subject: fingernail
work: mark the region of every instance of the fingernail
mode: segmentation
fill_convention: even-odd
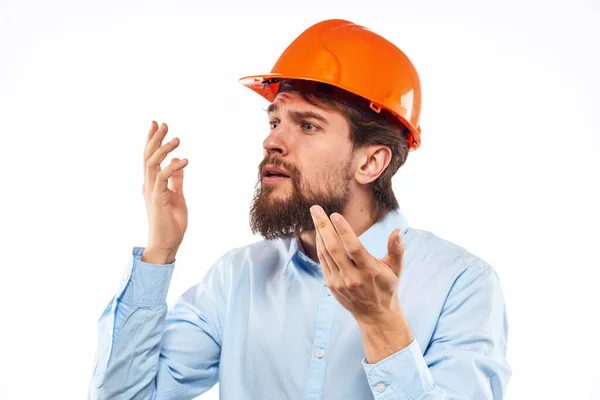
[[[324,214],[321,208],[317,206],[312,206],[310,209],[311,214],[315,217],[319,217],[324,215]]]
[[[339,215],[337,214],[332,214],[331,216],[331,220],[334,224],[339,225],[341,223],[341,219]]]
[[[398,244],[400,244],[402,240],[400,232],[397,237],[396,242]]]

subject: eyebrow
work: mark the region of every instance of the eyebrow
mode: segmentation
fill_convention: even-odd
[[[325,124],[329,124],[328,123],[327,119],[320,114],[313,111],[288,111],[289,115],[296,120],[311,119],[317,120]],[[278,105],[274,103],[271,103],[266,110],[268,114],[278,111],[279,109]]]
[[[274,103],[271,103],[266,110],[267,113],[271,113],[277,111],[278,109],[278,105]]]

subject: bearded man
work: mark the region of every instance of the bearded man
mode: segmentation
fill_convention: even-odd
[[[177,138],[162,144],[169,129],[152,121],[144,153],[144,193],[149,221],[149,241],[146,247],[134,247],[122,286],[99,319],[99,346],[89,394],[93,399],[192,399],[220,383],[220,399],[299,399],[503,399],[511,371],[506,359],[507,321],[501,286],[492,266],[466,250],[425,231],[409,227],[392,190],[392,177],[420,143],[421,90],[418,74],[407,56],[388,40],[363,27],[341,20],[326,20],[310,27],[288,46],[269,74],[243,78],[241,82],[268,100],[269,132],[263,143],[264,158],[259,167],[259,178],[250,212],[250,227],[265,239],[227,252],[211,267],[201,282],[188,289],[168,310],[166,298],[177,252],[187,227],[187,207],[183,194],[183,172],[188,160],[173,159],[163,170],[160,163],[180,144]]]

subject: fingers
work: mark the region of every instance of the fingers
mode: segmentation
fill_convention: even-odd
[[[166,135],[168,131],[168,126],[163,122],[158,129],[153,133],[151,133],[154,129],[155,122],[153,121],[150,131],[148,134],[148,141],[144,153],[144,175],[146,173],[146,180],[153,184],[155,179],[156,175],[160,169],[160,164],[154,165],[149,166],[149,160],[160,146],[161,148],[162,141]],[[153,175],[150,177],[147,176],[149,172]]]
[[[170,141],[163,145],[161,145],[168,131],[168,127],[164,122],[158,128],[158,124],[154,121],[152,121],[150,129],[148,133],[146,147],[144,153],[144,176],[145,174],[144,185],[145,188],[154,188],[156,183],[157,176],[161,169],[161,164],[169,153],[179,146],[180,142],[178,138],[174,138]]]
[[[161,171],[161,164],[165,159],[169,153],[179,146],[180,140],[176,137],[163,145],[162,142],[168,132],[168,128],[167,124],[163,123],[159,127],[156,121],[152,121],[151,126],[147,134],[146,145],[144,152],[144,184],[141,189],[145,194],[147,190],[157,190],[161,193],[169,189],[177,193],[183,194],[183,169],[187,164],[187,159],[181,160],[174,158],[168,167]]]
[[[323,239],[317,231],[316,235],[317,241],[317,254],[322,267],[325,282],[330,289],[339,297],[343,298],[349,303],[351,303],[351,297],[348,297],[348,291],[353,291],[359,289],[361,282],[361,278],[359,270],[355,268],[339,269],[337,263],[332,258],[328,251],[324,247]]]
[[[170,184],[170,189],[174,192],[182,195],[183,197],[183,187],[184,169],[182,168],[180,169],[176,169],[173,173],[170,180],[171,186]],[[184,168],[186,164],[185,163]]]
[[[321,237],[317,231],[316,234],[316,239],[317,255],[322,268],[324,278],[327,283],[331,277],[333,272],[325,256],[324,249],[324,245]]]
[[[154,120],[151,122],[151,126],[148,132],[143,156],[143,166],[144,176],[146,173],[146,166],[147,160],[149,156],[147,158],[146,154],[148,150],[148,146],[150,141],[158,129],[158,125]]]
[[[401,272],[403,267],[404,251],[404,243],[401,236],[401,229],[395,229],[392,233],[388,239],[388,251],[386,255],[382,261],[390,267],[397,277],[400,277]]]
[[[150,130],[148,132],[146,145],[143,156],[144,166],[144,173],[146,170],[146,165],[148,160],[161,145],[162,141],[166,135],[168,131],[168,126],[164,123],[158,128],[157,122],[152,121]]]
[[[169,153],[179,146],[180,142],[178,138],[176,137],[162,146],[157,150],[152,155],[148,160],[146,164],[146,175],[148,182],[152,183],[156,182],[157,176],[160,171],[161,167],[159,167]]]
[[[329,257],[333,264],[332,269],[337,267],[340,271],[346,268],[353,268],[354,264],[348,255],[335,230],[328,217],[320,206],[314,206],[310,208],[315,227],[322,239],[325,254]]]
[[[169,165],[158,173],[157,176],[155,185],[154,190],[157,194],[164,192],[168,190],[168,184],[169,180],[175,172],[183,169],[188,163],[187,159],[180,160],[176,158],[174,158]],[[177,179],[180,182],[173,182],[173,188],[175,191],[175,186],[179,184],[179,193],[182,193],[181,188],[182,183],[183,179],[183,170],[178,175]]]
[[[146,146],[158,128],[158,124],[154,120],[151,122],[151,126],[147,135]]]
[[[370,255],[364,247],[354,232],[349,224],[341,214],[337,213],[333,213],[331,216],[331,220],[343,246],[346,254],[352,259],[357,267],[365,266],[370,260]]]

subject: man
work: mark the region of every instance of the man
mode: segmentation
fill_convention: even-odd
[[[327,20],[308,28],[285,50],[270,74],[245,78],[241,81],[270,101],[268,112],[270,132],[263,143],[264,156],[250,213],[251,228],[266,240],[230,251],[214,264],[202,281],[185,292],[168,312],[165,301],[177,251],[187,226],[187,211],[182,189],[184,160],[175,160],[163,170],[159,165],[180,142],[176,139],[161,146],[168,127],[152,122],[144,155],[145,181],[143,189],[149,218],[150,237],[146,248],[135,247],[121,287],[100,318],[98,352],[89,394],[93,398],[188,399],[200,395],[219,381],[221,398],[230,400],[259,399],[502,399],[511,373],[505,358],[507,327],[502,289],[492,266],[469,252],[426,231],[409,228],[391,188],[391,177],[406,160],[408,152],[419,147],[420,82],[414,66],[398,48],[375,33],[346,21]]]

